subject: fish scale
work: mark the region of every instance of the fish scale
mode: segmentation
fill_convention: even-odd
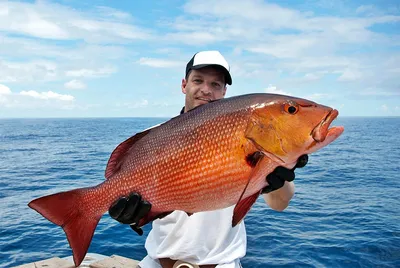
[[[181,139],[179,139],[179,143],[168,143],[169,141],[160,140],[161,144],[160,147],[164,147],[168,154],[163,154],[163,158],[159,159],[155,164],[143,161],[134,161],[137,159],[132,159],[132,163],[127,163],[128,166],[135,166],[145,185],[149,185],[147,189],[152,189],[149,194],[145,189],[139,193],[146,199],[155,201],[152,202],[154,209],[164,210],[168,209],[164,200],[176,199],[174,197],[176,188],[181,196],[188,196],[188,200],[184,202],[181,207],[179,202],[173,204],[182,210],[189,211],[189,208],[184,205],[199,201],[197,199],[207,198],[206,193],[207,182],[211,183],[218,180],[224,166],[239,160],[243,165],[245,156],[243,154],[235,159],[227,154],[223,154],[220,152],[230,152],[233,148],[237,148],[241,144],[234,144],[241,141],[238,139],[234,139],[236,132],[243,133],[243,124],[237,120],[238,116],[232,116],[228,117],[221,117],[213,124],[205,124],[195,129]],[[236,178],[243,178],[247,181],[247,175],[243,169],[239,169],[233,174],[225,178],[229,180]],[[224,128],[218,128],[217,126],[233,125],[233,120],[240,123],[236,125],[239,130]],[[158,172],[159,180],[163,180],[163,184],[158,184],[158,180],[152,180],[151,175],[156,171]],[[208,162],[213,162],[217,169],[211,169],[208,166]],[[203,145],[196,148],[192,148],[194,139],[197,144]],[[158,140],[152,140],[148,142],[152,144],[157,144]],[[180,130],[173,128],[177,130],[169,135],[173,136]],[[229,143],[222,142],[227,139],[233,140]],[[151,146],[149,143],[142,147]],[[216,137],[216,139],[210,139],[210,137]],[[242,120],[246,119],[242,115]],[[164,165],[168,162],[168,166]]]
[[[328,126],[337,114],[336,110],[310,101],[288,96],[269,94],[250,94],[220,100],[203,105],[176,117],[162,124],[139,133],[118,145],[111,155],[105,173],[106,180],[97,186],[63,192],[41,197],[30,202],[29,206],[37,211],[49,220],[63,228],[73,251],[74,262],[77,267],[82,261],[88,249],[96,227],[101,217],[116,200],[133,192],[139,193],[143,198],[152,204],[151,211],[139,221],[139,227],[155,219],[162,217],[175,210],[181,210],[190,213],[220,209],[236,204],[232,218],[232,227],[240,222],[257,199],[262,188],[268,185],[265,177],[279,165],[292,168],[301,154],[309,154],[325,146],[337,138],[343,132],[343,128],[339,127],[328,130]],[[255,152],[262,152],[260,158],[253,158]],[[292,105],[291,110],[287,109],[288,105]]]

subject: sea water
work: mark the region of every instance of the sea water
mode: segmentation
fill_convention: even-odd
[[[288,208],[282,212],[272,211],[260,197],[245,219],[248,239],[246,256],[241,260],[244,267],[400,267],[400,118],[383,118],[339,117],[333,124],[345,126],[345,133],[332,144],[311,155],[307,167],[296,170],[296,192]],[[9,267],[53,257],[66,257],[72,254],[64,233],[61,228],[51,223],[26,205],[33,199],[45,195],[77,188],[96,185],[104,180],[104,170],[111,152],[121,142],[137,132],[166,120],[161,118],[92,118],[88,119],[0,119],[0,267]],[[128,227],[115,221],[106,213],[102,218],[95,232],[89,252],[107,255],[115,254],[139,260],[146,255],[144,245],[146,236],[151,228],[151,224],[144,226],[144,236],[139,236]]]

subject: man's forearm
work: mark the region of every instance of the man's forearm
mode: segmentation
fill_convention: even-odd
[[[264,199],[266,202],[273,210],[282,211],[288,206],[290,201],[294,194],[295,188],[294,184],[295,183],[286,181],[284,185],[279,189],[271,192],[267,194],[263,194]]]

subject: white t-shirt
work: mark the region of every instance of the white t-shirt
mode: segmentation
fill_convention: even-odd
[[[162,219],[155,220],[152,224],[153,227],[146,240],[145,247],[148,254],[139,264],[141,268],[161,268],[157,258],[169,258],[188,262],[199,265],[206,264],[219,264],[217,268],[234,268],[241,267],[239,259],[245,256],[247,243],[245,227],[243,221],[232,229],[232,218],[234,206],[219,210],[195,213],[189,217],[185,212],[179,211],[175,211]]]

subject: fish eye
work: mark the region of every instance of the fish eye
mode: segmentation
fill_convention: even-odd
[[[291,114],[294,114],[297,110],[297,108],[293,106],[291,106],[288,108],[288,112]]]
[[[286,112],[293,115],[297,113],[299,109],[298,105],[294,103],[286,103],[284,107],[285,112]]]

